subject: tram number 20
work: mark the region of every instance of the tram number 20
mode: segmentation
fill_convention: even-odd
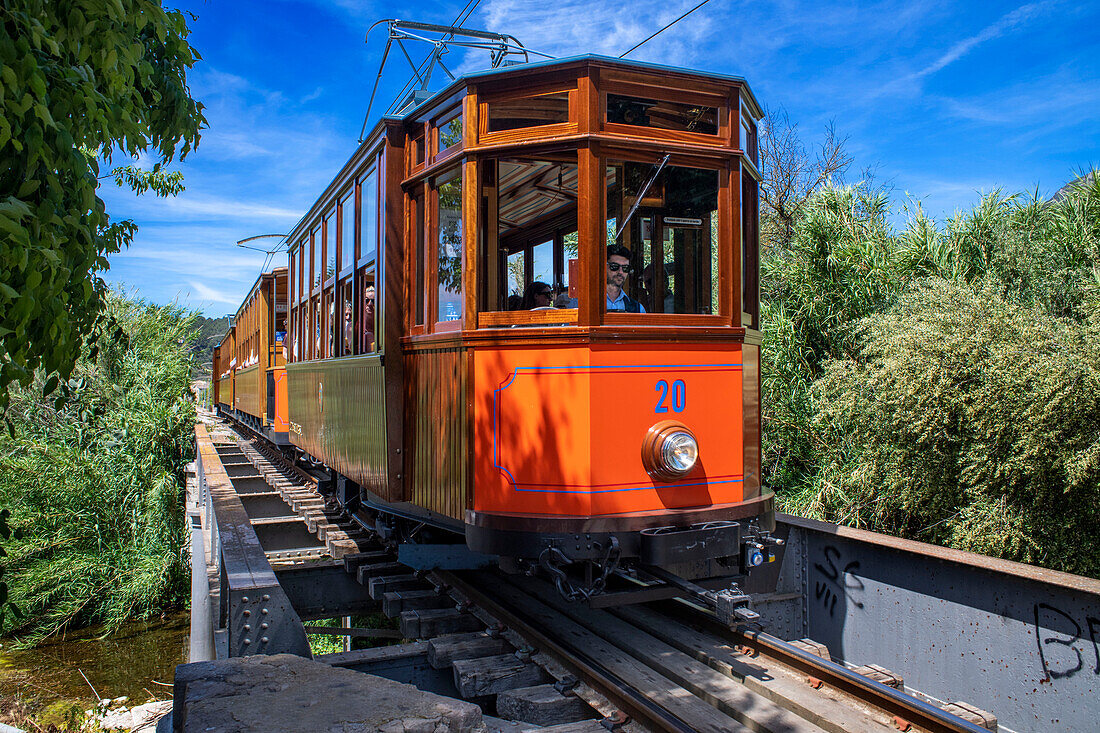
[[[672,382],[671,387],[667,380],[659,380],[655,386],[655,391],[659,393],[659,398],[655,407],[655,414],[668,413],[670,404],[673,412],[682,412],[686,406],[686,386],[684,380],[676,380]]]

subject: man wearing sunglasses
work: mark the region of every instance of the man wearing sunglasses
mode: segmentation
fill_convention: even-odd
[[[607,249],[606,304],[606,311],[611,312],[646,313],[645,308],[637,301],[627,296],[623,290],[626,280],[631,271],[630,261],[631,251],[622,245],[610,245]]]

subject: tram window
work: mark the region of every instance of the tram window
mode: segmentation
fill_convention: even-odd
[[[321,228],[318,224],[313,230],[310,237],[312,250],[312,258],[313,276],[311,290],[316,291],[321,286],[323,271],[323,261],[322,257],[323,243],[321,236]]]
[[[355,339],[356,333],[354,315],[354,294],[352,284],[352,278],[348,277],[341,281],[339,289],[339,301],[337,305],[340,345],[339,350],[340,356],[355,354]]]
[[[742,108],[741,116],[742,138],[741,144],[744,151],[748,157],[754,164],[758,164],[757,135],[757,128],[755,123],[744,108]]]
[[[527,280],[525,267],[526,251],[522,249],[507,255],[507,281],[506,310],[519,310],[522,306],[522,298]]]
[[[344,274],[353,265],[355,257],[355,201],[354,187],[345,194],[341,201],[339,214],[340,220],[340,262],[339,273]]]
[[[759,238],[758,219],[758,184],[746,171],[742,169],[742,190],[741,194],[742,224],[742,243],[741,250],[742,272],[742,326],[759,328],[758,275],[758,242]]]
[[[577,192],[578,170],[574,153],[555,159],[508,158],[484,162],[483,171],[484,211],[495,212],[495,217],[488,216],[481,249],[484,283],[481,307],[482,312],[522,311],[577,308],[577,293],[569,288],[576,278],[569,275],[571,269],[575,271],[578,254],[577,223]],[[478,319],[481,325],[558,325],[575,321],[576,312],[562,315],[560,320],[513,318],[502,313]]]
[[[325,217],[323,226],[325,242],[325,259],[326,265],[324,273],[324,280],[326,283],[335,276],[337,262],[336,259],[336,233],[337,227],[336,210],[335,205]]]
[[[360,299],[359,334],[359,346],[358,353],[369,353],[377,350],[378,315],[377,308],[378,297],[377,299],[375,276],[373,267],[365,267],[360,270],[359,282],[361,295]]]
[[[607,122],[675,131],[690,132],[712,135],[718,134],[719,111],[717,107],[643,98],[609,93],[607,97]]]
[[[718,260],[717,221],[719,178],[718,171],[647,163],[614,161],[607,166],[608,242],[626,247],[631,253],[631,270],[621,289],[648,313],[681,314],[717,314]],[[632,303],[624,301],[609,310],[630,310]]]
[[[460,111],[452,117],[445,117],[439,120],[436,124],[438,139],[437,155],[461,143],[463,135],[463,116]]]
[[[456,169],[435,183],[435,214],[433,218],[436,235],[437,258],[436,263],[437,308],[436,322],[460,321],[462,314],[462,273],[463,255],[462,188],[461,169]]]
[[[321,338],[320,308],[319,297],[313,297],[310,302],[309,325],[309,349],[308,358],[311,360],[319,358],[320,354]]]
[[[308,237],[300,242],[297,253],[298,271],[297,286],[291,302],[298,302],[302,299],[303,293],[307,290],[305,285],[309,280],[309,276],[307,255],[309,243]]]
[[[421,193],[412,198],[412,206],[414,210],[412,239],[415,244],[414,260],[415,270],[415,306],[413,324],[419,326],[423,326],[425,318],[425,259],[426,255],[425,244],[425,215],[424,198]]]
[[[378,247],[378,183],[377,168],[372,166],[362,178],[360,196],[361,228],[360,263],[364,261],[374,261]]]
[[[423,131],[422,131],[411,140],[412,156],[412,168],[421,165],[425,162],[425,139]]]
[[[323,319],[323,330],[325,334],[324,351],[321,353],[320,358],[328,358],[336,355],[335,347],[336,325],[337,317],[335,311],[335,307],[334,288],[330,287],[324,292],[324,305],[322,313]]]
[[[526,128],[558,123],[567,123],[569,119],[569,99],[570,95],[568,91],[558,91],[552,93],[493,101],[487,103],[487,132],[495,132],[521,128]]]

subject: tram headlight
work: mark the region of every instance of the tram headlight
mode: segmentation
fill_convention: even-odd
[[[696,441],[689,433],[682,431],[676,431],[665,437],[661,446],[661,459],[665,469],[670,472],[680,474],[685,474],[693,468],[698,458],[698,446]]]
[[[699,447],[696,439],[690,430],[681,423],[674,421],[663,421],[650,428],[642,444],[642,458],[644,466],[650,475],[663,480],[673,480],[688,474],[696,465],[699,458]]]

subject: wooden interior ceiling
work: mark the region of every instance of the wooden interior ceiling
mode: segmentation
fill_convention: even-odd
[[[498,177],[499,184],[498,215],[500,233],[507,234],[522,228],[537,220],[569,208],[576,209],[577,201],[578,171],[575,163],[560,163],[548,161],[516,160],[499,160]]]

